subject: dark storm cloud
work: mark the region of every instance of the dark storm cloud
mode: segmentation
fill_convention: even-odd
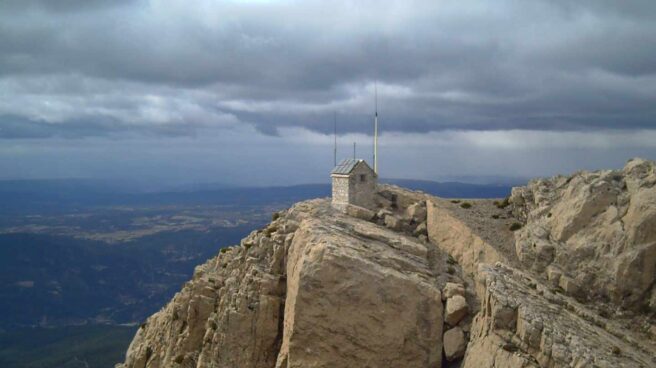
[[[0,117],[0,139],[23,139],[28,138],[32,139],[57,137],[61,138],[76,139],[87,137],[109,136],[127,132],[147,136],[195,136],[194,128],[183,124],[164,126],[137,126],[124,123],[115,119],[94,117],[92,121],[80,119],[72,119],[65,122],[56,124],[28,119],[18,116],[6,115]]]
[[[63,1],[35,1],[4,1],[0,9],[0,104],[0,137],[104,135],[124,131],[190,135],[196,125],[223,127],[241,123],[253,125],[263,133],[276,135],[281,127],[295,126],[325,133],[332,132],[332,113],[337,111],[342,132],[368,132],[370,128],[374,81],[378,81],[381,118],[385,131],[420,132],[447,130],[565,130],[654,128],[656,115],[652,104],[656,97],[656,3],[652,1],[521,1],[482,2],[428,1],[264,1]]]
[[[4,10],[21,11],[38,9],[53,12],[75,12],[93,10],[100,8],[104,8],[120,6],[137,1],[138,0],[3,0],[0,4],[0,9]]]

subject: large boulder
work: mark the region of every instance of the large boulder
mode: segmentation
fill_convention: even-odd
[[[444,300],[448,299],[454,296],[459,295],[464,297],[465,295],[465,289],[464,285],[458,283],[448,282],[447,282],[443,290],[442,296]]]
[[[444,318],[446,323],[451,326],[457,325],[467,314],[469,310],[465,297],[456,294],[447,299],[446,303],[445,314]]]
[[[427,225],[425,221],[421,223],[413,230],[413,235],[418,236],[423,236],[421,235],[427,236],[428,234],[427,229]]]
[[[376,213],[366,208],[349,204],[349,205],[346,206],[346,213],[349,215],[362,220],[369,221],[373,220],[376,215]]]
[[[440,367],[443,351],[443,305],[426,245],[411,237],[332,211],[327,200],[302,202],[283,212],[265,229],[251,233],[240,246],[229,248],[197,269],[192,280],[160,311],[151,317],[137,332],[121,368],[209,367],[384,367],[389,366],[427,368]]]
[[[407,218],[417,223],[421,223],[426,221],[427,211],[426,205],[426,201],[421,201],[413,204],[409,206],[406,210],[406,214]]]
[[[386,215],[384,219],[384,223],[386,227],[392,230],[397,231],[402,231],[404,227],[404,221],[400,218],[393,215]]]
[[[426,248],[421,243],[409,243],[407,237],[378,227],[370,223],[358,223],[349,233],[333,231],[331,225],[319,220],[310,219],[305,221],[295,235],[289,254],[287,269],[287,298],[285,306],[284,331],[277,367],[283,368],[300,367],[440,367],[442,347],[442,304],[440,291],[431,281],[431,273],[427,259],[418,258],[416,248]]]
[[[443,339],[444,350],[445,356],[448,361],[453,361],[463,357],[465,352],[466,345],[465,336],[463,330],[459,327],[455,327],[445,332]]]

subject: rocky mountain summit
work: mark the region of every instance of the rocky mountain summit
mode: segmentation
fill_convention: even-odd
[[[564,289],[568,294],[581,298],[605,302],[610,301],[612,306],[619,306],[635,310],[656,310],[656,198],[656,174],[653,161],[633,159],[621,171],[609,170],[594,172],[581,172],[569,177],[561,176],[533,181],[526,187],[514,188],[511,199],[515,213],[526,221],[527,225],[517,234],[516,251],[522,265],[536,273],[546,275],[550,283]]]
[[[344,213],[333,209],[326,198],[298,203],[288,210],[276,213],[268,226],[250,234],[237,246],[222,249],[217,256],[197,268],[193,277],[162,310],[150,317],[139,329],[120,368],[208,367],[467,367],[656,367],[656,186],[656,163],[634,158],[623,170],[577,173],[573,176],[534,180],[525,187],[515,188],[509,198],[498,200],[448,200],[392,186],[379,185],[375,195],[376,208],[347,207]]]

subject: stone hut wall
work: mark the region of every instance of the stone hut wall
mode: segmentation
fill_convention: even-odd
[[[332,205],[336,208],[345,209],[346,205],[350,202],[349,194],[349,190],[350,182],[349,177],[345,176],[341,177],[337,176],[332,176]]]
[[[374,205],[374,195],[376,187],[376,179],[373,172],[364,164],[358,164],[351,173],[349,180],[350,203],[359,206],[367,208],[372,208]]]

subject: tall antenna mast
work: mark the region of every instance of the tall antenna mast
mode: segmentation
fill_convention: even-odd
[[[337,166],[337,127],[336,110],[334,113],[334,166]]]
[[[378,174],[377,163],[377,154],[378,132],[378,121],[377,100],[377,81],[375,81],[375,108],[374,129],[374,160],[373,158],[374,164],[374,171],[377,175]]]
[[[353,159],[356,159],[356,142],[353,142]]]

